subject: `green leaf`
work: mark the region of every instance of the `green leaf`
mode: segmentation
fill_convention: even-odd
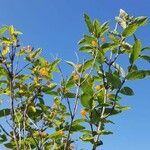
[[[100,104],[104,102],[105,94],[105,89],[103,87],[102,89],[97,95],[97,99]]]
[[[100,32],[100,37],[102,37],[105,33],[106,32],[108,31],[109,27],[109,22],[104,22],[101,26],[101,28],[99,32]]]
[[[27,137],[23,140],[21,140],[21,145],[31,145],[31,147],[33,150],[36,146],[36,144],[34,140],[32,139],[34,138],[28,137]]]
[[[117,74],[106,73],[106,77],[108,81],[108,83],[110,83],[113,88],[118,88],[121,84],[121,80],[120,82],[119,76],[115,75]]]
[[[1,28],[0,29],[0,35],[1,35],[9,29],[7,28],[9,27],[5,26]]]
[[[58,131],[57,131],[53,133],[48,136],[49,138],[57,140],[55,139],[60,138],[63,136],[62,132],[64,131],[60,130]]]
[[[100,31],[100,24],[98,20],[96,20],[98,19],[94,20],[94,33],[97,38],[99,38],[100,34],[99,29]]]
[[[141,59],[145,60],[150,63],[150,56],[146,55],[141,55],[140,58],[143,58]]]
[[[46,62],[45,58],[41,57],[38,59],[41,66],[43,66],[47,65],[47,60]]]
[[[4,67],[0,66],[0,77],[3,76],[1,77],[6,76],[8,75],[7,71]]]
[[[47,94],[55,96],[59,96],[59,93],[56,91],[47,91],[46,94]]]
[[[122,36],[127,37],[133,35],[133,33],[137,30],[138,26],[136,23],[132,23],[134,24],[131,24],[127,27],[125,29],[122,34]]]
[[[123,87],[120,92],[121,93],[125,95],[130,95],[128,96],[134,95],[134,93],[132,89],[128,87]]]
[[[92,41],[97,41],[97,40],[94,36],[84,35],[84,37],[77,43],[80,45],[89,46],[94,47],[92,45]]]
[[[87,75],[84,78],[83,77],[81,82],[82,84],[81,84],[81,89],[84,94],[88,94],[89,95],[90,94],[90,95],[93,95],[93,92],[95,92],[93,91],[93,86],[94,86],[94,78],[89,75]],[[82,82],[83,82],[83,83]]]
[[[99,116],[101,115],[101,111],[99,110],[93,109],[91,112],[90,122],[94,124],[98,124],[100,121],[101,120]]]
[[[84,14],[84,19],[89,31],[89,32],[93,33],[93,26],[92,22],[90,18],[87,14]]]
[[[124,111],[132,109],[130,108],[132,107],[124,106],[123,106],[118,107],[122,110],[120,111]]]
[[[69,93],[65,93],[64,96],[66,98],[75,98],[76,94],[75,93],[67,92]]]
[[[39,97],[39,103],[41,104],[45,104],[44,99],[41,97]]]
[[[118,43],[104,43],[104,45],[103,43],[101,47],[102,49],[102,50],[106,52],[107,50],[111,50],[117,47],[118,47]]]
[[[62,60],[59,59],[57,59],[53,61],[50,66],[51,68],[51,72],[59,72],[57,68],[57,66],[60,62]]]
[[[139,25],[137,26],[143,26],[148,23],[148,18],[144,16],[140,16],[140,17],[135,18],[135,22]]]
[[[38,48],[37,50],[33,51],[29,54],[30,55],[26,57],[26,60],[31,61],[31,62],[40,56],[40,54],[42,50],[43,49]]]
[[[144,49],[143,47],[141,51],[148,50],[150,50],[150,47],[144,47]]]
[[[82,94],[81,97],[80,101],[81,99],[81,104],[85,107],[91,108],[92,103],[91,96],[92,95],[85,93],[87,94]]]
[[[88,60],[84,63],[83,68],[85,70],[86,70],[92,67],[93,65],[93,58],[92,60]]]
[[[1,134],[3,135],[0,135],[0,144],[8,140],[7,139],[7,138],[5,134]]]
[[[130,58],[130,63],[132,64],[137,60],[139,56],[141,51],[141,46],[142,48],[140,40],[136,40],[133,46],[133,48]]]
[[[84,134],[79,138],[83,141],[92,142],[94,139],[94,137],[90,134]]]
[[[53,83],[51,83],[50,86],[43,86],[42,90],[44,93],[48,93],[56,87],[57,85]]]
[[[115,33],[110,31],[108,35],[108,37],[111,41],[115,43],[119,43],[120,42],[117,36],[118,35],[113,34]]]
[[[6,143],[5,145],[4,143],[5,147],[12,149],[14,148],[14,144],[10,143]]]
[[[97,134],[102,135],[108,135],[113,134],[113,132],[104,130],[100,130],[102,131],[98,131]]]
[[[0,110],[0,117],[4,117],[8,115],[10,115],[10,109],[7,108],[5,109]]]
[[[96,61],[101,64],[105,61],[105,59],[104,55],[102,51],[99,51],[97,55]]]
[[[75,132],[84,130],[85,128],[85,127],[79,124],[75,123],[74,122],[71,128],[71,132]]]
[[[102,36],[106,33],[104,32],[107,32],[109,28],[109,23],[108,22],[104,22],[101,26],[98,20],[95,20],[94,23],[94,35],[98,38],[104,37]]]
[[[111,43],[106,43],[102,44],[101,48],[106,51],[107,50],[109,50],[111,46]]]
[[[71,76],[66,82],[66,86],[65,84],[66,88],[70,88],[74,86],[74,82],[72,78]]]
[[[115,108],[119,110],[120,111],[125,111],[131,109],[131,108],[127,106],[123,106],[118,103],[117,102]]]
[[[150,70],[134,70],[136,71],[129,72],[126,78],[126,79],[131,80],[143,79],[144,78],[148,76],[150,76]]]
[[[111,113],[111,115],[116,115],[122,112],[122,110],[114,109],[112,111],[112,108],[106,108],[105,111],[105,115],[107,115]]]
[[[66,63],[75,68],[75,64],[73,62],[69,61],[65,61]]]
[[[85,122],[86,119],[85,118],[82,118],[74,120],[74,124],[76,124],[80,123]]]
[[[86,53],[92,52],[93,49],[94,51],[93,47],[89,46],[83,46],[79,48],[79,51],[84,52],[88,52]]]

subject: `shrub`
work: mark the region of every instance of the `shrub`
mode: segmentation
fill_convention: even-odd
[[[122,99],[122,95],[134,96],[134,91],[129,87],[125,85],[125,82],[132,80],[142,79],[150,75],[150,70],[144,70],[139,68],[135,63],[140,59],[150,62],[150,56],[145,54],[145,51],[150,47],[143,47],[141,41],[135,34],[136,30],[147,23],[147,17],[136,17],[130,16],[124,11],[120,9],[120,13],[116,20],[116,26],[114,30],[110,29],[109,22],[100,23],[96,18],[93,22],[88,15],[84,15],[85,22],[89,31],[89,34],[84,36],[79,42],[79,51],[89,54],[89,59],[80,62],[74,63],[70,61],[65,62],[72,67],[72,71],[68,77],[62,72],[61,59],[55,59],[52,61],[48,61],[44,58],[40,56],[41,49],[35,49],[31,46],[21,47],[19,38],[21,33],[12,26],[4,26],[0,28],[0,44],[1,48],[0,53],[0,92],[2,101],[0,112],[1,121],[0,126],[0,142],[7,148],[19,150],[22,149],[30,149],[47,150],[51,149],[64,150],[71,150],[75,145],[75,140],[72,134],[79,132],[80,139],[83,142],[88,142],[92,144],[92,149],[95,150],[103,144],[100,136],[112,134],[112,132],[107,130],[106,124],[114,124],[110,119],[112,115],[116,115],[129,108],[129,107],[121,105],[120,100]],[[56,82],[53,76],[61,76],[61,80]],[[126,63],[122,66],[118,62],[123,59]],[[80,111],[78,106],[82,107]]]

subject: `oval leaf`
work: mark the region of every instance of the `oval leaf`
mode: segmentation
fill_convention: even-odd
[[[106,77],[108,81],[108,83],[110,83],[113,88],[118,88],[121,84],[121,79],[120,81],[119,76],[115,75],[116,74],[106,73]]]
[[[134,93],[132,89],[128,87],[123,87],[120,92],[121,93],[125,95],[130,95],[128,96],[134,95]]]
[[[87,108],[91,107],[92,103],[91,99],[91,95],[87,94],[83,94],[82,96],[81,94],[81,104],[85,107],[89,107]]]
[[[130,63],[132,64],[137,60],[139,56],[141,51],[141,46],[142,48],[140,40],[136,40],[133,46],[133,48],[130,58]]]
[[[126,78],[126,79],[131,80],[143,79],[144,78],[148,76],[150,76],[150,70],[134,70],[136,71],[129,72]]]
[[[134,23],[135,24],[131,24],[126,28],[125,29],[122,34],[122,36],[126,37],[130,36],[137,30],[138,26],[138,25]]]

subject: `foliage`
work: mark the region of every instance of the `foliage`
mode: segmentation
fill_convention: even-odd
[[[69,150],[74,149],[75,144],[75,140],[71,135],[80,131],[80,140],[91,143],[94,150],[95,150],[104,143],[101,140],[101,136],[113,134],[112,132],[107,130],[106,124],[113,123],[110,119],[111,115],[116,115],[129,108],[129,107],[121,105],[120,100],[122,99],[122,95],[134,95],[134,92],[132,88],[124,85],[126,81],[133,80],[142,79],[150,75],[150,70],[139,69],[136,63],[139,60],[150,62],[150,56],[145,53],[145,50],[149,49],[149,47],[143,48],[142,43],[135,35],[136,30],[147,23],[147,17],[136,17],[130,16],[124,11],[120,9],[120,13],[116,20],[116,28],[112,31],[109,26],[109,22],[101,23],[97,20],[92,21],[88,15],[84,15],[85,22],[89,31],[89,34],[84,36],[79,42],[79,51],[89,54],[90,57],[82,63],[78,62],[74,63],[70,61],[65,62],[72,67],[72,71],[70,75],[66,77],[61,68],[61,59],[55,59],[49,62],[44,58],[40,56],[41,49],[35,49],[31,46],[21,47],[19,39],[21,32],[17,31],[13,26],[4,26],[0,28],[0,91],[2,102],[0,110],[0,116],[1,120],[0,127],[0,143],[4,145],[6,148],[19,150],[24,149],[30,149],[47,150],[51,149],[60,150]],[[118,64],[120,57],[126,59],[128,66]],[[56,83],[54,79],[54,75],[61,75],[61,81]],[[79,110],[78,105],[82,105],[81,115],[78,114]],[[8,127],[5,127],[7,123]]]

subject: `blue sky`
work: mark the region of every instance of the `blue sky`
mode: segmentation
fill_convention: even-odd
[[[145,15],[150,17],[150,13],[149,0],[21,0],[3,0],[0,4],[0,25],[13,25],[24,33],[22,37],[22,45],[32,45],[35,47],[39,47],[43,48],[43,56],[49,59],[53,55],[57,55],[62,58],[66,60],[75,60],[75,56],[74,52],[78,49],[77,43],[81,38],[83,34],[87,32],[83,19],[83,13],[87,13],[93,18],[98,18],[102,22],[109,20],[112,23],[111,26],[114,27],[114,23],[113,19],[118,13],[120,8],[124,9],[131,14],[136,16],[141,15]],[[101,150],[146,150],[150,149],[150,99],[149,97],[150,79],[146,79],[135,82],[131,82],[130,85],[135,90],[136,95],[132,97],[124,97],[123,103],[132,107],[131,110],[113,118],[114,122],[117,123],[110,128],[115,132],[112,136],[104,137],[104,145]],[[150,46],[150,24],[145,27],[139,30],[137,34],[142,41],[143,45]],[[143,64],[148,68],[146,69],[150,69],[150,65],[145,63]],[[90,147],[86,147],[85,149],[90,150]]]

